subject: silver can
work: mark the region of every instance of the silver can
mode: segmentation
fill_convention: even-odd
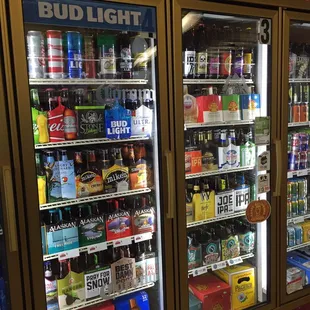
[[[46,69],[45,52],[44,37],[41,31],[28,31],[27,36],[27,41],[28,61],[28,65],[29,77],[34,79],[37,78],[44,78],[45,76]]]

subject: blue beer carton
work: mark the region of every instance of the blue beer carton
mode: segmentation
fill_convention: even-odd
[[[255,120],[255,118],[260,116],[261,114],[261,110],[260,95],[258,94],[242,94],[244,95],[240,95],[241,109],[242,120]]]
[[[197,298],[190,292],[189,293],[189,310],[200,310],[202,309],[202,305],[201,301]]]
[[[126,109],[119,104],[118,100],[117,99],[115,103],[113,106],[110,110],[105,110],[105,115],[106,123],[105,121],[106,131],[106,138],[113,139],[123,139],[130,138],[131,136],[131,111],[127,109]]]
[[[72,160],[68,160],[64,161],[59,161],[59,173],[60,179],[61,195],[62,199],[75,199],[76,197],[76,185],[75,180],[74,161]]]
[[[141,292],[136,292],[128,295],[117,298],[116,298],[114,302],[115,310],[126,310],[135,309],[146,310],[150,310],[149,300],[148,295],[145,291],[139,291]]]
[[[305,283],[307,286],[310,282],[309,283],[310,275],[310,258],[302,254],[300,254],[297,252],[294,251],[287,254],[287,262],[295,267],[296,267],[304,271],[305,273]]]

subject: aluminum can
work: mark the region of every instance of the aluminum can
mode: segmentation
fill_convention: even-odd
[[[302,83],[301,86],[301,101],[304,103],[309,103],[309,84],[305,83]]]
[[[299,161],[300,159],[299,165],[299,169],[306,169],[307,167],[307,151],[303,151],[298,154],[300,154],[299,157],[300,155]]]
[[[85,62],[84,60],[85,76],[87,78],[96,78],[96,72],[95,57],[94,40],[93,35],[85,35],[84,38],[84,56]]]
[[[80,33],[72,31],[68,31],[67,34],[68,60],[67,69],[69,78],[78,78],[76,79],[82,78],[82,69],[83,71],[82,62],[82,37]]]
[[[299,199],[301,199],[307,196],[307,179],[300,179],[298,182],[298,195]]]
[[[292,194],[292,183],[294,182],[287,182],[287,199],[290,199]]]
[[[299,162],[300,154],[297,152],[289,152],[288,155],[288,170],[292,171],[300,169],[299,168]]]
[[[299,138],[299,150],[302,151],[307,151],[309,148],[309,135],[305,133],[300,133]]]
[[[292,215],[292,204],[290,199],[288,197],[287,202],[287,216],[289,219]]]
[[[296,133],[292,134],[291,145],[292,143],[292,151],[295,152],[299,152],[300,150],[300,140],[299,133]]]
[[[298,214],[298,201],[296,196],[293,196],[291,200],[291,213],[292,217],[297,216]]]
[[[48,69],[49,77],[53,79],[59,79],[64,77],[64,62],[63,51],[62,36],[62,32],[57,30],[47,30],[46,34],[47,38],[48,61]]]
[[[299,225],[294,225],[293,228],[294,226],[295,234],[295,244],[298,245],[302,243],[303,243],[303,230],[301,226]]]
[[[290,226],[288,227],[287,228],[287,236],[288,242],[287,246],[290,247],[294,246],[295,244],[296,246],[295,235],[295,231],[294,227]]]
[[[303,199],[299,199],[298,202],[298,215],[305,215],[306,213],[306,201]]]
[[[298,196],[298,182],[297,184],[296,180],[294,180],[291,185],[291,195],[294,196]]]
[[[28,31],[27,36],[27,44],[28,58],[28,62],[29,78],[34,79],[39,78],[43,78],[45,77],[46,67],[45,54],[44,37],[41,31]]]

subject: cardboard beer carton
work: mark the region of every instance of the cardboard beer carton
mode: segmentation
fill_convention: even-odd
[[[226,121],[234,121],[241,120],[240,98],[239,95],[235,94],[234,94],[232,95],[224,95],[222,96],[223,110],[223,120]]]
[[[241,109],[242,116],[242,120],[255,120],[255,118],[261,116],[261,112],[260,95],[258,94],[242,94],[244,95],[240,95]]]
[[[286,290],[287,294],[290,294],[299,290],[301,290],[303,289],[304,281],[305,276],[304,271],[297,267],[291,266],[293,265],[289,265],[287,266],[286,275]]]
[[[132,115],[131,124],[131,135],[134,136],[146,136],[150,137],[152,135],[153,125],[153,110],[149,108],[142,104],[138,109],[136,109]]]
[[[189,174],[202,172],[202,155],[201,150],[198,150],[196,146],[192,146],[194,147],[186,147],[185,150],[185,170],[186,174]]]
[[[115,164],[113,166],[107,169],[103,169],[102,172],[103,183],[104,189],[104,193],[109,193],[127,191],[129,190],[129,168],[124,166],[120,166]]]
[[[124,210],[119,210],[112,213],[107,214],[106,217],[106,237],[107,241],[109,241],[121,238],[128,237],[132,236],[132,229],[131,216],[130,211]]]
[[[63,250],[65,251],[74,249],[79,247],[79,240],[78,225],[76,221],[66,222],[67,221],[62,221],[61,227],[62,225],[63,243]]]
[[[156,212],[154,207],[150,206],[145,206],[145,207],[138,209],[132,209],[132,217],[133,233],[134,235],[149,232],[154,232],[156,229],[155,225],[156,223]]]
[[[245,309],[252,306],[256,305],[256,290],[255,267],[249,264],[241,264],[232,266],[219,270],[215,271],[215,274],[224,281],[231,286],[232,302],[232,310],[238,310]]]
[[[102,303],[103,304],[93,306],[89,308],[86,309],[91,310],[115,310],[115,308],[111,300],[109,300]]]
[[[69,160],[65,161],[59,161],[59,175],[60,179],[61,195],[62,199],[72,199],[76,198],[76,187],[75,180],[74,161],[72,160]]]
[[[199,113],[198,116],[198,122],[201,123],[211,123],[222,122],[223,120],[223,109],[221,96],[217,95],[208,95],[206,96],[200,96],[196,98]]]
[[[46,160],[44,160],[44,167],[46,175],[47,191],[47,202],[49,203],[58,201],[62,199],[61,184],[59,166],[59,162],[56,161],[53,163],[46,162]]]
[[[218,166],[219,170],[240,167],[240,146],[234,145],[236,144],[229,143],[227,146],[223,147],[218,147]]]
[[[231,310],[231,287],[226,283],[221,280],[215,276],[210,274],[206,274],[198,277],[193,277],[189,279],[189,291],[197,297],[202,303],[202,310],[216,309],[227,310]]]
[[[229,189],[222,192],[219,192],[215,194],[215,216],[221,216],[231,214],[235,212],[235,192],[233,189]]]
[[[300,269],[304,271],[305,275],[305,281],[304,285],[308,285],[309,284],[310,274],[310,257],[308,257],[297,252],[289,252],[287,255],[287,262],[291,265]]]
[[[299,224],[302,226],[303,236],[303,242],[306,242],[310,241],[310,221],[308,220],[304,221],[306,222]]]

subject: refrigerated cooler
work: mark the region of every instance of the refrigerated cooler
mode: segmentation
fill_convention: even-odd
[[[181,282],[188,284],[181,287],[181,299],[188,309],[212,309],[245,309],[258,306],[275,307],[273,298],[275,291],[275,269],[271,267],[275,262],[275,214],[277,198],[279,189],[274,187],[275,176],[278,171],[275,156],[275,147],[279,151],[276,127],[277,122],[276,91],[277,76],[276,63],[276,47],[277,11],[259,10],[211,3],[175,1],[173,30],[175,34],[174,51],[176,78],[175,77],[176,117],[185,121],[177,123],[177,132],[185,131],[176,138],[178,152],[177,175],[180,252],[181,268],[188,270],[181,275]],[[270,217],[270,202],[272,206],[272,213]]]
[[[19,126],[22,132],[20,141],[28,235],[30,239],[28,246],[32,271],[33,309],[158,309],[162,309],[173,301],[175,294],[166,295],[173,287],[172,269],[165,270],[171,259],[165,252],[169,249],[172,235],[165,212],[170,202],[162,189],[173,185],[167,184],[167,175],[172,166],[169,142],[169,127],[167,123],[166,87],[159,79],[165,80],[165,36],[162,26],[158,25],[157,17],[163,10],[163,5],[156,1],[150,6],[94,1],[49,1],[25,0],[11,4],[14,59],[16,74],[16,94]]]

